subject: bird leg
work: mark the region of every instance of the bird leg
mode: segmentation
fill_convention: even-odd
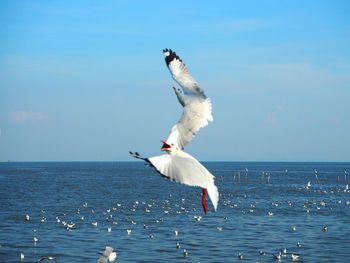
[[[203,195],[202,196],[202,204],[205,214],[207,214],[207,208],[205,200],[207,189],[204,189],[203,187],[202,191]]]

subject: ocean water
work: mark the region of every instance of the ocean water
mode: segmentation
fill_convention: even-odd
[[[36,262],[41,256],[52,256],[59,262],[96,262],[107,245],[113,247],[117,253],[117,262],[277,262],[272,256],[285,248],[288,254],[280,262],[291,262],[291,253],[300,254],[299,262],[350,262],[350,191],[345,188],[350,178],[344,177],[346,170],[349,177],[350,163],[273,163],[205,162],[204,164],[215,176],[220,195],[218,209],[215,213],[207,196],[208,214],[204,214],[201,204],[201,189],[178,184],[162,178],[152,169],[144,166],[142,162],[67,162],[20,163],[0,163],[0,262]],[[266,175],[261,182],[263,171],[270,174],[269,185]],[[61,223],[76,224],[69,229]],[[267,254],[262,256],[258,253],[260,249]],[[31,220],[25,221],[25,215],[29,215]],[[237,257],[240,252],[243,256],[242,261]],[[318,184],[314,175],[317,168]],[[184,257],[183,248],[189,253]],[[312,187],[306,187],[309,180]],[[328,227],[328,231],[323,230],[324,225]],[[182,249],[176,248],[178,242]],[[128,236],[127,229],[132,230]],[[20,259],[21,252],[25,257]],[[97,222],[97,227],[91,224]],[[34,236],[39,240],[34,242]]]

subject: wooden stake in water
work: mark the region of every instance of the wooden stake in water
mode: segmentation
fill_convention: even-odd
[[[339,176],[338,174],[337,182],[339,186],[339,180],[340,182]]]
[[[248,168],[246,168],[245,180],[245,184],[247,184]]]
[[[316,169],[315,170],[315,176],[317,183],[318,184],[319,184],[318,175],[318,173]]]
[[[235,182],[236,172],[234,172],[233,181],[233,185]]]
[[[262,172],[261,180],[261,184],[263,184],[264,172]]]
[[[347,183],[347,173],[348,172],[344,171],[344,180],[345,186]]]
[[[238,173],[238,184],[240,184],[240,170]]]
[[[221,179],[223,185],[224,183],[223,176],[221,176]]]
[[[267,174],[268,178],[268,185],[270,181],[270,174],[269,173]]]

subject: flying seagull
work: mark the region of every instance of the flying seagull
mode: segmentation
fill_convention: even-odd
[[[207,191],[216,212],[219,197],[218,190],[214,183],[214,176],[197,160],[189,154],[182,150],[192,139],[201,127],[208,125],[208,121],[212,121],[210,100],[206,97],[203,91],[192,77],[187,68],[180,58],[171,50],[165,49],[164,52],[166,63],[174,79],[180,84],[184,91],[184,95],[179,89],[174,89],[180,103],[184,107],[184,111],[179,121],[173,128],[167,140],[163,142],[162,150],[168,153],[163,155],[147,158],[141,157],[139,153],[129,152],[133,157],[144,160],[162,176],[172,181],[192,186],[201,187],[203,192],[202,199],[202,205],[205,213],[207,213],[207,208],[205,200]]]
[[[180,103],[184,108],[183,114],[177,124],[174,125],[166,142],[171,145],[175,146],[182,149],[189,143],[199,130],[201,128],[207,126],[209,121],[214,121],[211,113],[212,107],[210,99],[206,97],[203,90],[190,74],[187,68],[181,59],[172,50],[165,49],[163,51],[166,64],[173,78],[183,88],[183,92],[179,89],[173,88]]]
[[[97,263],[106,263],[108,259],[109,262],[114,262],[117,256],[115,251],[114,253],[114,248],[107,246],[106,247],[106,248],[104,252],[103,253],[102,257],[99,259],[98,259]]]

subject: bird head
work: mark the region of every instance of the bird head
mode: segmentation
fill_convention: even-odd
[[[161,149],[163,151],[170,151],[172,147],[172,146],[168,144],[168,143],[163,140],[161,141],[163,144],[163,145]]]
[[[182,94],[182,92],[180,88],[177,88],[173,87],[173,91],[174,90],[176,94]]]
[[[185,97],[180,88],[177,88],[173,87],[173,88],[178,99],[178,100],[183,107],[185,106]]]

